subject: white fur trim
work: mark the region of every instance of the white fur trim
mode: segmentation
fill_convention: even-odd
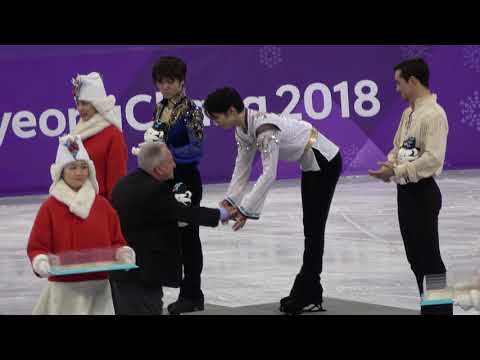
[[[104,114],[114,109],[115,104],[116,100],[115,96],[111,95],[107,96],[108,97],[92,100],[91,102],[92,104],[99,113],[103,115]]]
[[[45,262],[49,263],[49,258],[47,255],[43,254],[39,254],[33,259],[32,263],[32,267],[35,273],[40,276],[43,277],[47,276],[49,274],[43,274],[43,273],[39,267],[41,263],[47,261]]]
[[[62,178],[62,172],[64,168],[64,166],[59,166],[56,164],[52,164],[50,170],[53,182],[51,186],[49,192],[51,193],[53,189],[56,185]],[[94,164],[92,160],[84,160],[87,162],[89,169],[89,178],[90,182],[94,189],[97,195],[99,192],[99,187],[98,182],[96,178],[96,172]]]
[[[83,219],[87,219],[96,196],[96,192],[89,178],[77,193],[74,191],[61,179],[50,188],[50,195],[56,199],[69,207],[69,211]]]
[[[89,178],[90,182],[94,189],[96,194],[100,193],[99,192],[99,187],[98,182],[96,176],[96,171],[95,166],[92,160],[88,160],[87,163],[89,167]]]
[[[91,118],[87,121],[80,120],[75,128],[72,133],[74,135],[78,135],[83,141],[99,133],[112,124],[107,121],[98,113]]]
[[[121,131],[121,124],[120,119],[118,115],[115,111],[115,104],[116,100],[114,96],[110,94],[110,96],[100,99],[93,100],[91,103],[104,119],[108,122],[116,127]]]
[[[99,186],[96,177],[96,172],[94,164],[92,160],[90,160],[88,153],[84,147],[82,142],[78,135],[72,135],[70,134],[59,138],[59,147],[57,151],[57,154],[55,163],[51,165],[50,170],[51,177],[53,182],[50,188],[50,192],[61,179],[63,170],[65,166],[72,162],[77,160],[81,160],[86,161],[89,168],[89,178],[92,186],[97,194],[99,193]],[[76,141],[79,147],[79,151],[77,155],[75,160],[64,145],[68,139],[72,139]]]

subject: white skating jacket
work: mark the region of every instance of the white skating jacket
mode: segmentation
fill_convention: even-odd
[[[235,133],[238,149],[235,167],[225,199],[231,204],[238,207],[242,214],[251,219],[259,219],[267,194],[276,179],[279,160],[294,161],[298,162],[302,171],[321,171],[311,148],[317,149],[329,162],[337,155],[339,148],[319,132],[308,122],[286,117],[271,113],[264,113],[253,110],[247,109],[247,130],[237,127]],[[245,195],[251,171],[252,164],[257,150],[260,152],[263,166],[263,173],[257,180],[251,191]],[[264,131],[260,128],[264,125],[273,125],[274,129]]]

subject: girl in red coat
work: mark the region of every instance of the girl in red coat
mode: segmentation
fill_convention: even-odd
[[[122,134],[120,117],[114,112],[115,102],[115,97],[111,95],[107,97],[102,79],[99,73],[94,72],[87,75],[78,75],[73,81],[75,99],[81,120],[71,134],[80,136],[91,159],[95,165],[100,194],[110,200],[112,190],[120,178],[126,175],[128,155],[127,148]]]
[[[33,270],[38,277],[48,278],[48,283],[34,309],[32,314],[62,314],[66,315],[79,314],[114,314],[110,287],[107,272],[99,272],[71,275],[51,276],[52,260],[56,255],[93,249],[113,249],[114,258],[122,263],[135,264],[135,252],[127,246],[121,230],[118,216],[107,200],[98,195],[98,184],[96,179],[95,168],[78,136],[69,135],[60,139],[55,164],[51,165],[52,184],[49,191],[50,196],[42,205],[36,217],[29,239],[27,251]]]

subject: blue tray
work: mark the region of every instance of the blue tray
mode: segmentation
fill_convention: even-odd
[[[422,300],[420,303],[421,306],[434,305],[452,304],[454,303],[452,299],[438,299],[434,300]]]
[[[110,264],[103,266],[95,266],[71,269],[59,270],[51,270],[49,273],[52,275],[59,276],[66,275],[79,274],[110,271],[123,270],[129,270],[138,268],[138,266],[133,264]]]

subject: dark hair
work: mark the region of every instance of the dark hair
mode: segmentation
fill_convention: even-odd
[[[239,112],[243,111],[245,107],[242,99],[239,93],[233,88],[228,87],[224,87],[216,90],[208,95],[204,102],[203,106],[205,110],[206,114],[220,113],[223,114],[227,112],[232,106]]]
[[[400,70],[400,76],[407,81],[413,76],[421,83],[424,87],[429,88],[429,69],[428,65],[423,58],[414,58],[408,59],[403,61],[394,67],[394,71]]]
[[[152,71],[152,79],[155,84],[158,81],[162,81],[162,79],[167,78],[180,81],[184,81],[186,76],[187,70],[187,66],[185,62],[179,58],[171,56],[164,56],[159,59],[153,66]]]

